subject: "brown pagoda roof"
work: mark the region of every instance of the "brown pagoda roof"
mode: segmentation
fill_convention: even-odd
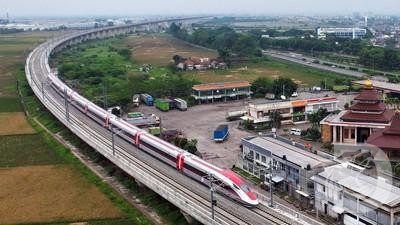
[[[394,111],[392,110],[387,109],[382,113],[377,114],[373,113],[356,113],[349,110],[341,117],[342,120],[348,122],[355,122],[374,123],[389,123],[392,119],[394,115]]]
[[[382,100],[382,96],[381,95],[376,89],[372,88],[364,88],[359,95],[354,98],[355,100],[362,101],[378,101]]]
[[[385,104],[381,102],[372,104],[370,103],[366,103],[358,102],[356,103],[350,107],[350,110],[359,111],[363,111],[363,112],[367,111],[372,112],[382,112],[386,109],[386,105]]]
[[[390,126],[380,131],[374,133],[368,138],[367,143],[371,144],[383,149],[394,150],[400,150],[400,113],[396,112],[394,117]]]

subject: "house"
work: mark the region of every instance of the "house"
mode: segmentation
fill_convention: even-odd
[[[314,194],[313,183],[310,178],[319,172],[323,171],[324,167],[335,164],[335,162],[315,154],[306,149],[303,145],[275,135],[265,136],[250,137],[242,139],[242,146],[243,150],[238,166],[249,173],[265,181],[271,176],[276,189],[286,192],[300,200],[304,200],[307,205]]]
[[[181,62],[180,62],[176,65],[178,69],[187,70],[200,70],[198,71],[213,69],[225,69],[226,67],[226,63],[219,61],[221,60],[215,59],[196,57],[190,57],[187,59],[185,59]]]
[[[343,163],[325,168],[324,171],[317,174],[311,178],[314,182],[315,198],[315,208],[319,214],[323,214],[335,218],[340,222],[346,224],[369,225],[396,225],[400,223],[400,188],[394,186],[382,178],[368,176],[362,173],[363,168],[349,163]]]
[[[205,103],[219,101],[236,100],[245,98],[249,98],[252,93],[250,89],[251,85],[248,81],[237,81],[233,82],[212,83],[195,85],[192,88],[193,91],[192,96],[200,103]]]

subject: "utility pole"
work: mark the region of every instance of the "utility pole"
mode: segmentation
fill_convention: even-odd
[[[214,214],[215,214],[214,210],[214,206],[218,205],[217,204],[217,200],[214,199],[214,191],[215,193],[214,184],[214,178],[212,174],[210,173],[209,172],[208,177],[210,181],[210,187],[211,203],[211,214],[213,221],[215,217]]]
[[[64,91],[65,107],[66,119],[69,123],[69,108],[68,97],[67,90],[65,87]]]
[[[285,96],[285,84],[283,84],[283,96]]]
[[[270,207],[274,207],[273,200],[273,188],[272,173],[272,158],[271,156],[270,163],[268,164],[270,164],[269,168],[270,174],[269,178],[270,176],[269,182],[270,180]]]
[[[115,136],[113,124],[111,123],[110,122],[110,126],[112,137],[112,152],[114,157],[115,155],[115,139],[114,134]]]
[[[107,87],[105,83],[103,85],[103,106],[104,110],[107,110],[108,105],[107,92]]]

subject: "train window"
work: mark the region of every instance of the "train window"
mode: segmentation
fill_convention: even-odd
[[[242,190],[247,193],[248,192],[250,192],[250,188],[247,186],[249,185],[243,184],[242,183],[241,188]]]
[[[240,189],[237,185],[233,184],[233,187],[236,189]]]

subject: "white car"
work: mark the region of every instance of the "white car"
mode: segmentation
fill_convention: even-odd
[[[298,93],[297,92],[293,92],[291,96],[292,97],[298,97]]]
[[[291,128],[290,133],[292,135],[301,136],[301,130],[296,128]]]

